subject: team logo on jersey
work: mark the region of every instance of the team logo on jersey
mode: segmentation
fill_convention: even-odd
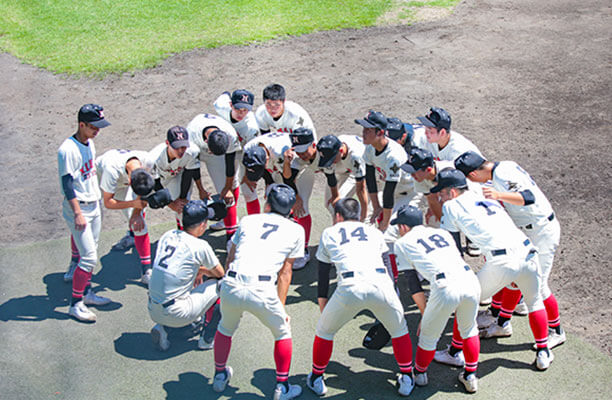
[[[509,181],[506,182],[506,183],[510,191],[514,191],[518,189],[518,183]]]
[[[397,173],[400,168],[398,165],[393,164],[389,169],[395,174],[397,174]]]
[[[356,170],[360,169],[361,164],[360,163],[358,160],[355,160],[354,163],[354,167]]]
[[[304,121],[303,117],[300,117],[298,121],[297,120],[297,124],[300,126],[303,126]]]
[[[283,164],[284,160],[283,158],[279,158],[277,162],[279,164]]]

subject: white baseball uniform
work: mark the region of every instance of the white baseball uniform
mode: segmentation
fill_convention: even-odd
[[[477,274],[481,287],[481,298],[486,299],[504,287],[515,282],[523,294],[525,302],[530,312],[545,308],[541,294],[541,272],[535,249],[528,238],[516,227],[504,209],[498,202],[486,199],[470,191],[466,191],[457,197],[444,203],[441,227],[451,232],[462,232],[475,244],[480,248],[485,256],[485,263]]]
[[[158,243],[155,259],[149,285],[149,297],[148,310],[153,321],[164,326],[177,327],[185,326],[202,316],[218,299],[217,290],[218,279],[208,279],[194,288],[194,283],[200,267],[204,267],[210,270],[219,265],[219,261],[210,245],[205,241],[181,230],[171,230],[162,235]]]
[[[463,339],[478,335],[478,329],[476,321],[480,297],[480,285],[477,278],[470,268],[465,263],[457,249],[454,240],[448,231],[421,225],[414,227],[405,235],[396,241],[394,248],[399,270],[415,269],[418,273],[430,282],[431,290],[421,322],[419,341],[419,346],[424,350],[430,351],[435,349],[440,336],[452,312],[456,312],[458,327]]]
[[[386,251],[386,245],[382,233],[376,228],[357,221],[343,221],[325,229],[322,234],[316,256],[319,261],[334,264],[337,272],[338,280],[337,288],[323,310],[316,327],[316,335],[326,340],[332,340],[336,332],[362,310],[367,309],[373,312],[389,332],[393,339],[405,335],[408,331],[402,304],[394,288],[394,284],[388,274],[382,259],[382,253]]]
[[[412,127],[414,133],[412,137],[411,144],[412,146],[417,147],[423,149],[427,148],[428,144],[427,138],[425,134],[425,126],[418,124],[413,124]]]
[[[199,148],[193,144],[189,147],[182,157],[170,161],[167,152],[167,144],[162,143],[153,148],[149,153],[149,157],[154,163],[152,171],[155,178],[159,177],[162,186],[170,191],[172,200],[176,200],[180,194],[180,186],[183,169],[194,169],[199,168],[200,164],[198,158]]]
[[[450,139],[447,145],[442,150],[437,143],[431,143],[427,142],[424,148],[430,151],[436,160],[444,160],[453,161],[462,154],[468,151],[473,151],[480,155],[483,155],[472,142],[464,136],[457,132],[450,130]]]
[[[279,298],[276,285],[277,275],[287,258],[299,258],[304,256],[304,230],[296,223],[275,213],[261,213],[243,217],[236,232],[231,239],[235,247],[235,257],[229,266],[228,271],[220,286],[219,294],[221,299],[220,308],[222,317],[218,327],[218,332],[226,336],[232,336],[238,327],[243,312],[248,311],[257,317],[272,333],[275,340],[291,338],[291,332],[287,314]]]
[[[252,139],[260,135],[259,126],[254,114],[251,110],[247,114],[241,121],[234,121],[231,116],[231,99],[229,94],[223,93],[214,101],[214,107],[218,115],[227,121],[231,123],[237,134],[241,145],[243,147]]]
[[[275,131],[289,133],[300,126],[312,130],[316,142],[317,135],[314,125],[309,115],[301,106],[294,102],[290,101],[284,101],[284,111],[280,118],[274,119],[268,112],[263,104],[258,107],[255,114],[258,125],[260,130],[265,132],[268,131],[273,132]]]
[[[71,136],[62,143],[58,150],[58,169],[60,184],[63,194],[62,177],[68,174],[72,176],[75,195],[86,222],[86,228],[82,231],[75,229],[75,216],[64,193],[63,210],[63,216],[69,228],[80,255],[79,267],[85,271],[92,272],[97,263],[97,248],[101,224],[101,212],[99,204],[101,196],[96,177],[96,152],[93,140],[89,140],[86,145],[78,141],[75,137]]]
[[[303,202],[303,206],[305,213],[302,215],[297,216],[299,217],[304,217],[309,215],[309,202],[314,185],[315,173],[322,171],[318,166],[320,158],[320,153],[315,151],[315,156],[313,160],[305,161],[296,156],[291,163],[291,168],[299,171],[295,179],[295,183],[298,195],[300,196]]]

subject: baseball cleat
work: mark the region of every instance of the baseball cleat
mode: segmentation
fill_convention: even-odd
[[[463,351],[458,352],[453,356],[449,353],[450,347],[449,345],[445,350],[439,350],[435,352],[434,356],[434,360],[439,363],[445,364],[457,367],[462,367],[465,365],[465,361]]]
[[[221,220],[211,225],[210,224],[209,228],[214,231],[219,231],[227,229],[223,220]]]
[[[91,289],[87,292],[87,293],[83,298],[83,300],[84,304],[89,305],[101,306],[109,304],[112,301],[108,298],[96,295]]]
[[[473,243],[471,242],[470,241],[466,247],[466,252],[469,256],[474,257],[478,257],[483,254],[482,253],[481,250]]]
[[[492,297],[488,297],[488,298],[481,300],[479,304],[481,306],[487,306],[491,304],[492,302]]]
[[[96,322],[96,315],[87,308],[83,301],[80,301],[69,307],[69,315],[75,318],[80,321],[87,322]]]
[[[227,385],[233,374],[233,370],[230,366],[226,366],[224,371],[216,373],[214,377],[212,387],[215,392],[223,392],[227,386]]]
[[[78,265],[78,261],[74,260],[71,260],[69,267],[67,271],[64,275],[63,278],[64,282],[70,282],[72,281],[75,270]]]
[[[428,379],[427,372],[422,372],[424,373],[415,373],[414,376],[415,385],[418,386],[426,386],[428,383]]]
[[[273,396],[273,400],[287,400],[295,398],[299,396],[302,392],[302,388],[298,385],[288,384],[288,390],[285,385],[280,383],[277,383]]]
[[[325,384],[324,379],[322,375],[315,378],[312,371],[308,374],[307,381],[307,387],[311,389],[316,395],[322,396],[327,393],[327,388]]]
[[[521,300],[517,305],[514,311],[513,310],[513,315],[521,316],[525,316],[529,314],[529,311],[525,303]]]
[[[566,335],[563,329],[561,329],[561,333],[559,334],[553,329],[549,328],[548,339],[548,348],[551,349],[563,344],[566,340]],[[537,351],[537,346],[535,343],[533,346],[533,350]]]
[[[134,237],[128,232],[121,240],[114,245],[113,245],[111,250],[114,251],[126,251],[132,247],[136,246],[135,245]]]
[[[305,268],[308,263],[310,259],[310,255],[308,250],[306,250],[304,256],[304,257],[295,260],[292,270],[299,270]]]
[[[213,349],[214,345],[214,337],[213,340],[211,342],[207,342],[202,335],[199,339],[198,342],[198,349],[203,350],[208,350]]]
[[[478,329],[483,329],[488,328],[488,327],[497,323],[497,318],[494,317],[489,309],[481,311],[479,311],[476,319],[477,323]]]
[[[480,338],[485,339],[497,337],[507,337],[511,336],[513,332],[512,327],[510,320],[504,324],[503,328],[496,323],[480,331]]]
[[[411,393],[414,388],[415,384],[414,383],[414,379],[408,374],[399,374],[397,378],[397,381],[398,393],[403,396],[407,396]]]
[[[538,351],[535,362],[536,364],[536,368],[539,370],[547,370],[554,359],[554,355],[550,349],[546,348],[545,348]]]
[[[141,283],[148,286],[151,278],[152,273],[152,269],[150,268],[143,273],[143,274],[140,280]]]
[[[478,379],[475,372],[471,373],[465,377],[465,371],[461,371],[459,375],[458,374],[458,379],[464,386],[467,392],[471,393],[475,393],[477,391],[478,387]]]
[[[168,339],[168,335],[166,331],[162,325],[156,324],[151,331],[151,336],[153,344],[156,349],[160,351],[166,351],[170,348],[170,343]]]

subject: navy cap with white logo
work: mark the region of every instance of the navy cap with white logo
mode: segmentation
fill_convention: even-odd
[[[188,132],[184,127],[180,126],[175,126],[170,128],[167,132],[167,140],[172,148],[177,149],[183,147],[189,147],[189,136]]]
[[[417,117],[418,120],[424,125],[428,127],[433,127],[439,129],[445,129],[449,132],[451,125],[451,118],[447,111],[441,108],[437,107],[432,107],[429,114],[424,117]]]
[[[105,119],[103,111],[103,107],[96,104],[84,104],[80,109],[78,113],[78,121],[88,123],[98,128],[103,128],[112,125]]]
[[[406,172],[411,174],[419,170],[423,170],[428,167],[432,167],[434,165],[433,154],[427,150],[416,147],[412,147],[407,153],[408,157],[407,162],[400,167]]]
[[[231,101],[234,108],[239,109],[247,109],[251,111],[253,106],[254,100],[254,95],[250,91],[241,89],[234,91],[231,95]]]
[[[366,128],[375,128],[383,130],[387,129],[388,120],[382,113],[370,110],[366,116],[362,119],[355,119],[355,123],[356,123]]]
[[[295,152],[300,153],[305,152],[314,141],[314,135],[311,129],[300,127],[293,130],[289,135],[291,142],[292,148]]]

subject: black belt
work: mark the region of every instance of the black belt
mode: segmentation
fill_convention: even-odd
[[[548,221],[550,221],[554,220],[555,216],[554,213],[551,213],[547,218]],[[525,226],[525,229],[533,229],[533,224],[530,224]]]
[[[354,271],[347,271],[349,272],[344,272],[341,274],[343,278],[350,278],[354,277],[355,274]],[[383,268],[377,268],[374,270],[378,273],[385,274],[387,273],[387,270]]]
[[[155,304],[161,304],[162,306],[162,307],[166,308],[174,304],[175,303],[175,299],[172,299],[164,303],[158,303],[153,300],[150,297],[149,299],[150,301]]]
[[[260,275],[257,277],[259,281],[271,281],[272,279],[272,277],[268,275]],[[238,274],[234,271],[228,271],[227,275],[230,277],[235,278],[236,278]]]
[[[446,278],[445,273],[437,273],[439,274],[435,275],[435,280],[445,279]],[[465,265],[464,268],[466,271],[470,271],[472,269],[469,266]]]
[[[96,203],[98,201],[83,201],[79,200],[78,203],[83,205],[87,205]]]
[[[505,249],[497,249],[491,251],[491,255],[494,256],[506,255],[507,254],[507,250]],[[528,239],[526,239],[523,243],[524,246],[527,246],[531,244],[530,240]]]

